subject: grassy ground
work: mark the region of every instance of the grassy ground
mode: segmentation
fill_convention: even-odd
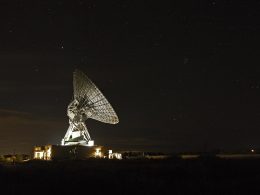
[[[230,160],[211,158],[187,160],[176,159],[166,160],[124,160],[120,161],[104,160],[73,161],[59,162],[30,162],[13,165],[8,164],[0,166],[0,179],[2,194],[104,194],[204,194],[260,194],[260,159],[234,159]]]

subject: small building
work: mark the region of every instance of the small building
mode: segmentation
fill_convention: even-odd
[[[72,145],[65,146],[57,145],[48,145],[44,146],[38,146],[34,147],[33,155],[33,159],[40,160],[82,160],[90,158],[103,158],[105,154],[104,147],[100,146],[92,146]]]
[[[112,152],[114,151],[110,150],[108,152],[108,159],[115,159],[122,160],[122,154],[120,153],[116,153],[118,152],[114,153]]]
[[[0,161],[7,162],[25,162],[30,160],[30,156],[26,154],[9,154],[1,156]]]

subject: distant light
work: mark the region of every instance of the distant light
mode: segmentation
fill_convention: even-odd
[[[51,160],[52,153],[50,145],[47,149],[46,154],[46,160]]]
[[[111,159],[113,158],[113,154],[112,150],[107,151],[109,152],[108,158]]]
[[[253,149],[251,149],[251,152],[254,153],[256,151]]]
[[[39,152],[35,152],[34,157],[34,159],[39,159],[40,160],[44,159],[44,151],[37,151]]]
[[[121,160],[122,158],[122,154],[120,153],[113,153],[112,150],[109,150],[109,154],[108,158],[111,159],[116,159]]]
[[[101,148],[96,148],[95,157],[102,157]]]
[[[115,155],[116,159],[121,160],[122,158],[122,154],[120,153],[115,153]]]

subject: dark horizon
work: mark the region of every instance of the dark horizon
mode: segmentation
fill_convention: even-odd
[[[186,3],[182,1],[167,2],[113,1],[88,1],[78,0],[68,3],[60,1],[39,1],[7,1],[0,4],[0,10],[2,29],[0,33],[0,65],[1,69],[0,88],[0,154],[11,153],[30,153],[34,145],[59,144],[69,125],[66,110],[72,98],[72,73],[77,68],[83,71],[101,90],[117,112],[120,121],[118,125],[108,125],[89,119],[86,124],[96,144],[107,145],[116,150],[132,149],[150,151],[174,152],[189,151],[210,151],[215,149],[230,150],[260,148],[260,66],[259,49],[260,41],[259,2],[220,1],[216,0]]]

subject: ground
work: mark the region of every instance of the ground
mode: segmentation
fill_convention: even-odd
[[[77,161],[55,162],[45,162],[35,161],[19,164],[6,164],[1,166],[0,173],[1,190],[6,192],[2,194],[106,194],[206,194],[260,194],[260,159],[236,159],[228,160],[213,158],[201,158],[190,160],[175,159],[163,160],[97,160]]]

